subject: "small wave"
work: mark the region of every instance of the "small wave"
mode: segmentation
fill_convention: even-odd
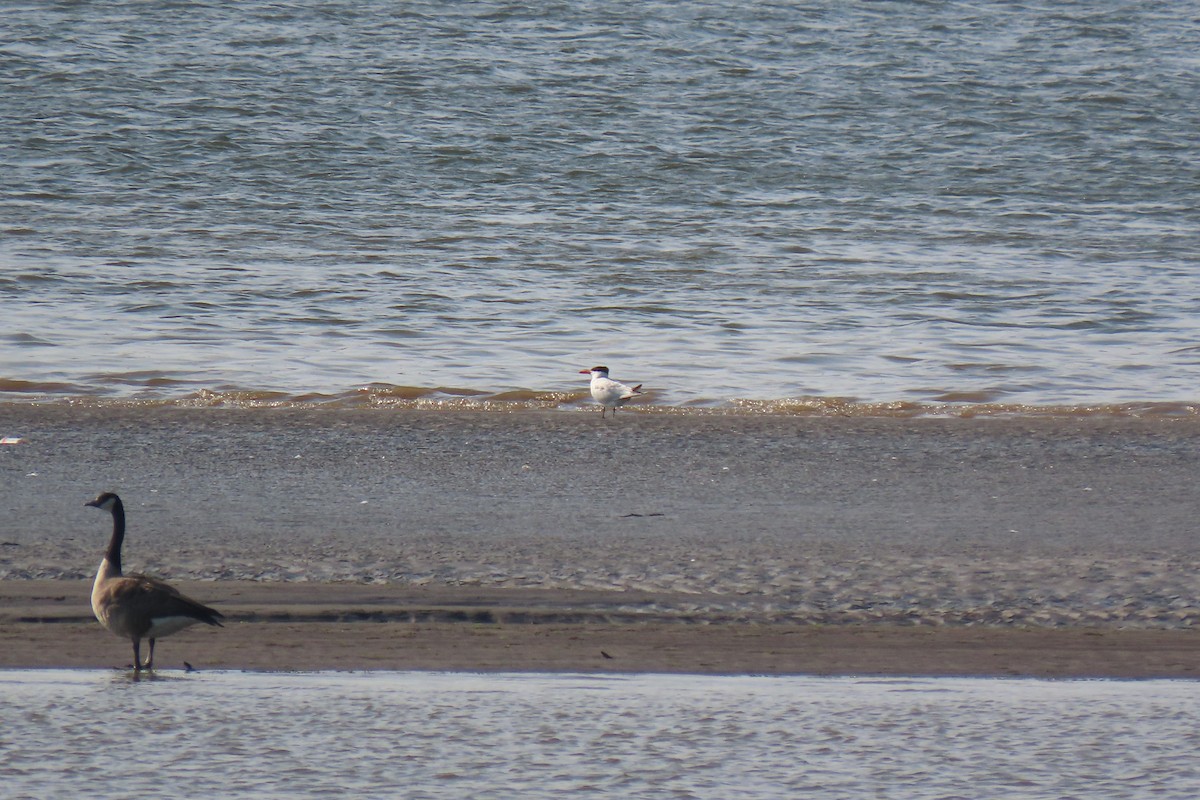
[[[750,413],[808,416],[883,417],[902,418],[929,417],[971,418],[982,417],[1069,417],[1164,418],[1200,416],[1200,403],[1182,402],[1144,402],[1048,405],[994,402],[977,402],[971,398],[987,396],[979,393],[945,393],[943,402],[924,402],[906,401],[864,402],[843,398],[819,397],[779,400],[739,400],[733,404],[739,412]]]
[[[586,391],[521,389],[498,391],[453,387],[426,387],[374,384],[342,392],[294,392],[236,387],[204,388],[180,394],[158,394],[150,391],[136,396],[116,396],[92,393],[72,384],[0,379],[0,404],[42,404],[113,408],[306,408],[502,412],[558,410],[588,412],[597,410]],[[1075,418],[1200,418],[1200,402],[1137,402],[1047,405],[997,402],[986,392],[944,392],[934,401],[866,401],[848,397],[816,396],[777,399],[695,400],[676,405],[655,403],[656,392],[650,388],[641,398],[622,409],[622,414],[663,415],[708,415],[882,418],[959,418],[1050,417]],[[161,377],[135,380],[150,389],[179,389],[179,382]]]
[[[16,333],[5,337],[12,345],[23,347],[54,347],[58,346],[55,342],[26,333]]]
[[[69,383],[48,381],[28,381],[16,379],[0,378],[0,394],[7,393],[21,394],[38,396],[72,394],[85,391],[84,387]]]
[[[155,371],[136,371],[120,373],[103,373],[87,376],[88,382],[106,386],[136,386],[151,389],[184,386],[188,383],[183,379],[171,377]]]

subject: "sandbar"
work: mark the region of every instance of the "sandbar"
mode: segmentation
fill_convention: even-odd
[[[0,452],[0,667],[120,667],[130,649],[92,621],[86,595],[112,522],[83,504],[101,490],[120,491],[129,513],[125,568],[159,575],[227,614],[225,629],[190,629],[158,644],[159,666],[242,669],[390,669],[1093,677],[1191,677],[1200,659],[1200,559],[1196,554],[1195,476],[1200,473],[1200,420],[1194,417],[1084,416],[930,419],[623,412],[613,421],[585,411],[522,412],[309,408],[206,408],[0,404],[0,434],[22,439]]]

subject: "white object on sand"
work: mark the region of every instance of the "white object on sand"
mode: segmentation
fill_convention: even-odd
[[[602,408],[603,418],[608,408],[612,408],[615,417],[616,410],[641,392],[641,384],[632,387],[609,378],[609,369],[605,366],[597,366],[590,369],[581,370],[579,374],[591,374],[590,390],[592,397]]]

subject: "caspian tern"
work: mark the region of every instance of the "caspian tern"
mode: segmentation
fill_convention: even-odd
[[[592,397],[602,408],[602,418],[605,416],[607,409],[611,408],[615,415],[617,408],[625,404],[628,400],[641,393],[641,384],[632,387],[609,378],[609,369],[605,366],[597,366],[590,369],[581,370],[579,374],[591,374],[590,390]]]

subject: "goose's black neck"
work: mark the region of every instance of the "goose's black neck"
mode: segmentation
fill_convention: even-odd
[[[106,557],[110,564],[117,574],[121,574],[121,553],[123,541],[125,534],[125,514],[122,501],[118,498],[114,498],[111,510],[113,521],[113,532],[108,547]]]

